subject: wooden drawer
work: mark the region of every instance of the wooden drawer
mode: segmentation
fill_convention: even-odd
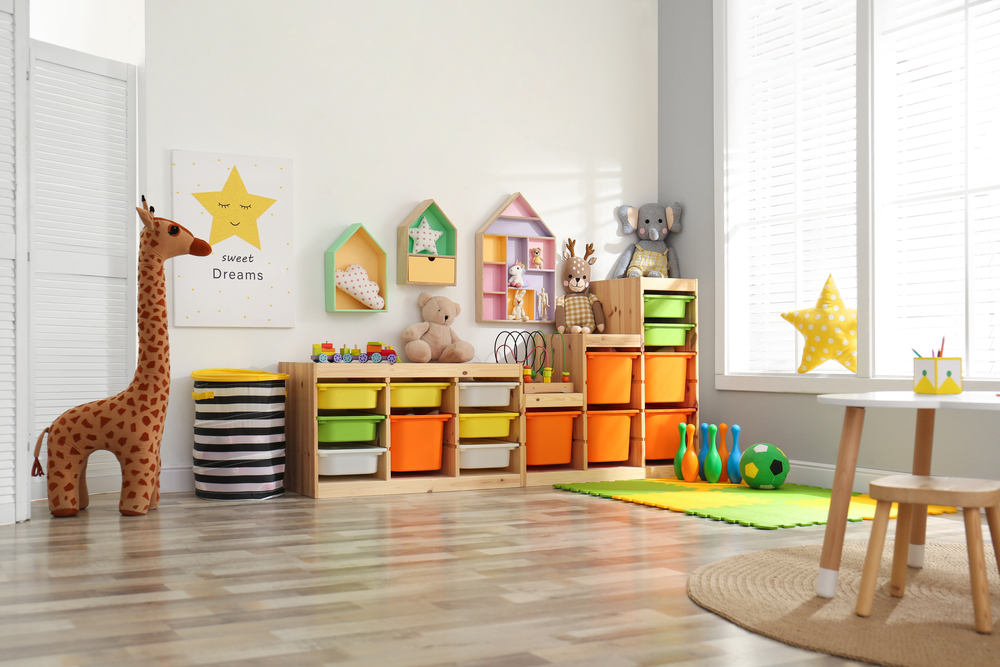
[[[409,256],[407,267],[407,279],[409,283],[425,284],[456,285],[456,262],[455,257]]]

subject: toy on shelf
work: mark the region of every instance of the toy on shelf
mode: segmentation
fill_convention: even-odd
[[[509,320],[528,322],[529,319],[525,312],[524,305],[524,297],[527,290],[519,289],[516,293],[514,299],[514,306],[511,315],[507,316]]]
[[[476,322],[506,322],[510,314],[516,290],[525,289],[525,312],[531,322],[550,323],[548,307],[536,309],[536,296],[543,291],[551,295],[556,288],[555,261],[557,256],[555,236],[520,193],[514,193],[501,205],[478,231],[476,237],[476,277],[477,287]]]
[[[590,292],[590,283],[591,267],[596,261],[593,244],[587,244],[584,257],[575,257],[575,240],[567,239],[567,250],[563,252],[564,261],[562,273],[563,284],[568,294],[557,297],[555,311],[556,325],[558,332],[580,333],[603,332],[605,327],[605,318],[603,308],[598,297]]]
[[[213,252],[209,244],[172,220],[156,217],[143,196],[141,209],[136,208],[143,227],[139,236],[138,267],[138,340],[139,366],[131,383],[119,394],[69,409],[40,433],[36,442],[33,476],[47,476],[49,512],[55,516],[74,516],[89,505],[86,473],[89,456],[96,450],[107,450],[115,454],[121,467],[122,478],[119,511],[124,516],[139,516],[157,508],[160,500],[160,448],[171,383],[166,302],[164,298],[164,263],[170,258],[183,255],[208,256]],[[39,462],[40,448],[47,432],[48,436],[47,474]]]
[[[785,454],[779,448],[767,443],[759,443],[749,448],[743,453],[740,463],[740,474],[750,487],[757,489],[777,489],[784,483],[789,471],[789,462]]]
[[[391,364],[397,362],[397,356],[392,347],[380,342],[372,342],[368,343],[366,351],[356,348],[343,347],[337,352],[332,343],[313,344],[313,353],[309,358],[315,363],[350,363],[355,360],[361,363],[371,362],[380,363],[384,360]]]
[[[458,363],[470,361],[475,355],[475,350],[471,344],[460,339],[451,326],[461,311],[460,305],[443,296],[434,296],[424,291],[418,297],[418,302],[424,322],[410,325],[403,330],[402,335],[407,356],[411,362],[424,363],[435,361],[443,363]]]
[[[510,277],[508,281],[508,286],[511,287],[520,288],[524,286],[524,279],[523,275],[525,268],[523,264],[519,261],[518,261],[511,265],[508,272],[509,272]]]
[[[380,287],[377,283],[369,279],[367,272],[363,267],[357,264],[351,264],[345,270],[336,269],[336,283],[337,287],[350,295],[366,306],[374,310],[382,310],[385,305],[384,297],[379,296]]]
[[[574,391],[569,372],[565,368],[557,374],[555,370],[556,352],[556,337],[558,336],[562,344],[559,362],[564,365],[566,357],[565,336],[555,331],[547,341],[544,333],[540,331],[529,332],[523,331],[502,331],[497,335],[494,345],[494,358],[497,363],[518,363],[524,366],[524,381],[529,383],[533,381],[544,386],[534,387],[528,393],[570,393]],[[562,378],[560,382],[552,382],[553,376]]]
[[[550,306],[549,299],[549,295],[545,292],[544,288],[541,288],[537,296],[538,303],[537,312],[539,319],[544,320],[548,320],[548,310]]]
[[[457,241],[457,229],[432,198],[421,202],[398,227],[397,238],[397,267],[396,276],[398,284],[439,285],[457,285],[456,259]]]
[[[637,234],[639,241],[626,249],[621,256],[614,274],[616,278],[633,277],[659,277],[680,278],[680,273],[675,249],[666,245],[667,234],[680,232],[681,205],[676,202],[669,207],[654,203],[646,204],[637,209],[630,206],[620,206],[614,209],[614,215],[626,235]]]
[[[382,248],[361,224],[353,224],[325,251],[325,303],[327,312],[355,311],[366,312],[387,312],[387,305],[384,287],[386,283],[386,254]]]

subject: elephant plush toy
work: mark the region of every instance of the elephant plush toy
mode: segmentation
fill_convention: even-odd
[[[676,202],[669,206],[654,203],[644,204],[639,208],[623,205],[614,209],[615,218],[620,224],[624,234],[637,233],[639,241],[624,251],[619,260],[614,273],[615,278],[632,277],[665,277],[680,278],[679,267],[675,250],[666,243],[667,234],[680,232],[681,205]]]

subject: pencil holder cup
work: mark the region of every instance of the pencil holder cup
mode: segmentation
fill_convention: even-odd
[[[962,358],[922,357],[914,359],[914,392],[922,394],[956,394],[962,392]]]

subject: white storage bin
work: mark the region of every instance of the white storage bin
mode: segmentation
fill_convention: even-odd
[[[518,386],[518,382],[465,382],[459,384],[459,405],[463,407],[505,407],[510,403],[512,390]]]
[[[460,468],[464,469],[485,468],[507,468],[510,463],[510,451],[520,446],[515,442],[493,442],[489,443],[458,444],[458,448],[460,452]]]
[[[357,475],[372,474],[377,472],[379,456],[388,450],[383,447],[352,444],[319,449],[318,475]]]

